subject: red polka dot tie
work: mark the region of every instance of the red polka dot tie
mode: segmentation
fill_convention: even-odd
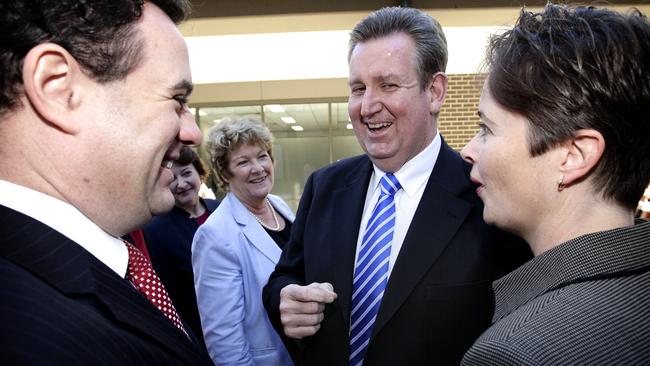
[[[172,302],[159,278],[153,269],[149,261],[136,247],[126,241],[125,243],[128,249],[129,257],[126,279],[133,283],[138,290],[155,306],[179,329],[187,336],[187,334]]]

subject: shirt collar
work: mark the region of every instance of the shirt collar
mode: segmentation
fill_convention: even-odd
[[[128,251],[121,239],[111,236],[94,223],[75,207],[58,199],[26,187],[0,180],[0,204],[29,216],[59,232],[81,246],[123,278],[126,274],[128,263]]]
[[[423,150],[414,157],[405,163],[398,171],[393,173],[400,183],[405,193],[408,197],[412,197],[427,181],[434,167],[441,148],[441,141],[440,134],[437,132],[432,142]],[[380,180],[386,173],[385,173],[373,163],[374,173],[370,183],[373,190],[378,188]]]

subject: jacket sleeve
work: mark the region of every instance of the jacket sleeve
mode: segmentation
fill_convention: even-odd
[[[244,329],[245,325],[244,281],[238,252],[234,250],[241,235],[240,231],[229,236],[219,234],[220,230],[216,230],[209,225],[202,225],[195,235],[192,248],[192,260],[197,300],[205,341],[211,358],[217,365],[254,365],[254,361],[250,352],[250,347],[246,338]]]
[[[285,336],[281,322],[279,309],[280,301],[280,291],[286,286],[292,284],[305,285],[305,278],[303,244],[306,218],[308,216],[313,196],[313,173],[307,181],[300,202],[292,228],[290,238],[284,249],[282,254],[263,291],[263,301],[270,320],[277,333],[280,335],[291,356],[297,364],[299,361],[299,351],[297,342]]]

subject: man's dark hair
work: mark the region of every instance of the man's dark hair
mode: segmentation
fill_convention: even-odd
[[[4,0],[0,3],[0,115],[19,106],[19,97],[23,92],[22,68],[25,56],[31,49],[39,44],[49,42],[57,44],[66,49],[90,76],[101,83],[124,79],[142,60],[142,41],[137,35],[134,25],[141,16],[144,0]],[[176,23],[183,21],[189,14],[189,2],[185,0],[152,0],[151,2],[160,8]]]
[[[350,34],[348,61],[350,60],[353,51],[357,44],[384,37],[397,33],[403,33],[409,35],[415,43],[415,65],[420,81],[420,85],[424,90],[432,75],[440,71],[444,72],[447,64],[447,42],[441,26],[436,20],[419,10],[411,8],[393,7],[386,7],[372,13],[357,24]]]
[[[604,153],[593,172],[595,189],[605,198],[614,200],[629,208],[635,208],[650,178],[650,26],[645,16],[635,9],[626,15],[604,9],[548,4],[540,14],[523,10],[514,28],[490,39],[487,54],[487,63],[490,69],[488,87],[491,94],[500,105],[527,118],[529,122],[528,142],[531,155],[537,156],[566,141],[579,129],[593,129],[601,133],[605,141]]]

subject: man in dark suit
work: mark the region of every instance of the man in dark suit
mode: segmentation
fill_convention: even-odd
[[[288,338],[286,342],[295,359],[309,365],[377,365],[458,364],[464,352],[489,324],[493,309],[491,281],[519,264],[530,255],[524,245],[518,246],[482,221],[482,206],[468,175],[470,168],[444,141],[437,130],[437,117],[446,96],[447,79],[444,73],[447,57],[446,41],[440,25],[426,14],[411,8],[384,8],[363,19],[351,33],[349,60],[350,72],[349,112],[357,138],[367,154],[339,162],[315,172],[306,184],[289,242],[264,291],[265,306],[277,331]]]
[[[134,277],[145,271],[154,285],[155,279],[136,248],[127,246],[119,237],[145,224],[154,215],[168,211],[175,204],[169,185],[174,177],[169,167],[184,144],[196,145],[202,137],[185,103],[192,86],[187,47],[175,24],[184,18],[189,7],[185,1],[65,1],[4,1],[0,6],[0,32],[3,36],[0,61],[0,315],[0,360],[12,365],[206,365],[212,364],[187,326],[174,317],[173,306],[166,302],[164,288],[147,286]],[[148,300],[153,292],[161,296],[161,302]]]

